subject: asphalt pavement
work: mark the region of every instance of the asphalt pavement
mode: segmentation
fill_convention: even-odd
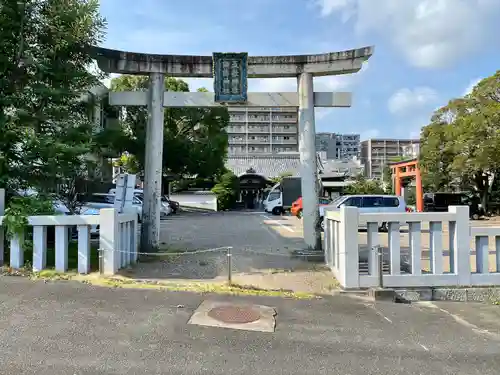
[[[500,342],[497,336],[485,333],[439,309],[424,306],[387,303],[374,305],[363,299],[341,296],[315,300],[298,300],[263,297],[238,297],[144,290],[102,288],[74,282],[37,282],[15,277],[0,277],[0,374],[184,374],[370,374],[468,374],[497,374],[500,367]],[[194,312],[204,300],[236,301],[269,306],[277,310],[275,333],[267,333],[190,325],[186,324]]]

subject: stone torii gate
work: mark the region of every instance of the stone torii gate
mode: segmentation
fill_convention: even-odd
[[[143,223],[141,234],[141,248],[145,251],[153,251],[159,247],[162,168],[164,107],[210,107],[224,105],[235,105],[247,107],[298,107],[299,137],[299,149],[301,165],[300,173],[302,186],[304,239],[308,250],[321,250],[321,234],[319,230],[318,187],[317,182],[317,163],[315,145],[315,122],[314,107],[351,107],[351,93],[343,92],[313,92],[313,77],[357,73],[361,68],[363,62],[370,58],[373,52],[373,47],[369,47],[339,52],[312,55],[262,56],[246,57],[246,54],[227,54],[231,55],[245,55],[240,62],[239,95],[223,95],[231,93],[231,73],[226,77],[219,77],[220,71],[215,69],[220,63],[217,54],[213,56],[159,55],[136,53],[94,47],[92,53],[100,69],[107,73],[150,75],[150,87],[148,92],[128,92],[110,93],[110,104],[120,106],[148,106],[149,120],[147,125],[144,192]],[[194,92],[164,92],[164,76],[179,77],[215,78],[216,93]],[[270,78],[297,77],[298,92],[262,93],[246,93],[247,78]],[[217,82],[224,88],[218,92]],[[229,86],[224,86],[224,82],[229,82]]]

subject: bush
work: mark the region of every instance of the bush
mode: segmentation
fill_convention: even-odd
[[[226,210],[230,209],[234,207],[237,200],[238,195],[239,191],[239,179],[233,172],[227,172],[221,176],[217,183],[211,190],[216,196],[217,198],[218,210]]]
[[[6,228],[6,233],[9,238],[16,234],[20,234],[24,232],[28,224],[28,217],[38,215],[54,215],[55,213],[53,201],[49,199],[46,199],[40,196],[15,196],[10,199],[6,208],[3,223]]]

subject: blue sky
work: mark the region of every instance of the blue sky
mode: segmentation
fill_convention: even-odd
[[[375,45],[375,52],[360,74],[315,78],[315,90],[320,91],[353,91],[353,107],[348,109],[316,109],[316,132],[360,133],[363,139],[374,137],[417,137],[422,126],[427,124],[433,110],[447,103],[449,99],[464,95],[477,81],[494,73],[500,66],[500,40],[499,36],[500,0],[217,0],[101,0],[101,11],[108,21],[108,33],[105,47],[137,52],[164,54],[199,54],[210,55],[214,52],[247,52],[251,55],[276,55],[332,52],[371,45]],[[249,91],[296,91],[296,79],[250,79]],[[188,79],[192,90],[202,86],[212,89],[212,81],[208,79]]]

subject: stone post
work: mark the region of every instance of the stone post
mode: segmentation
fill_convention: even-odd
[[[313,77],[311,73],[301,73],[298,78],[299,116],[298,115],[299,129],[299,149],[301,166],[300,170],[303,206],[303,226],[304,240],[308,250],[321,250],[321,234],[319,224],[319,211],[318,202],[319,194],[318,187],[317,162],[315,144],[315,125],[314,102]]]
[[[164,112],[163,108],[164,78],[164,74],[158,73],[150,73],[150,85],[148,99],[148,112],[149,116],[147,126],[145,153],[144,193],[143,212],[141,234],[141,251],[146,252],[151,252],[159,249],[160,239],[160,220],[162,172]]]

